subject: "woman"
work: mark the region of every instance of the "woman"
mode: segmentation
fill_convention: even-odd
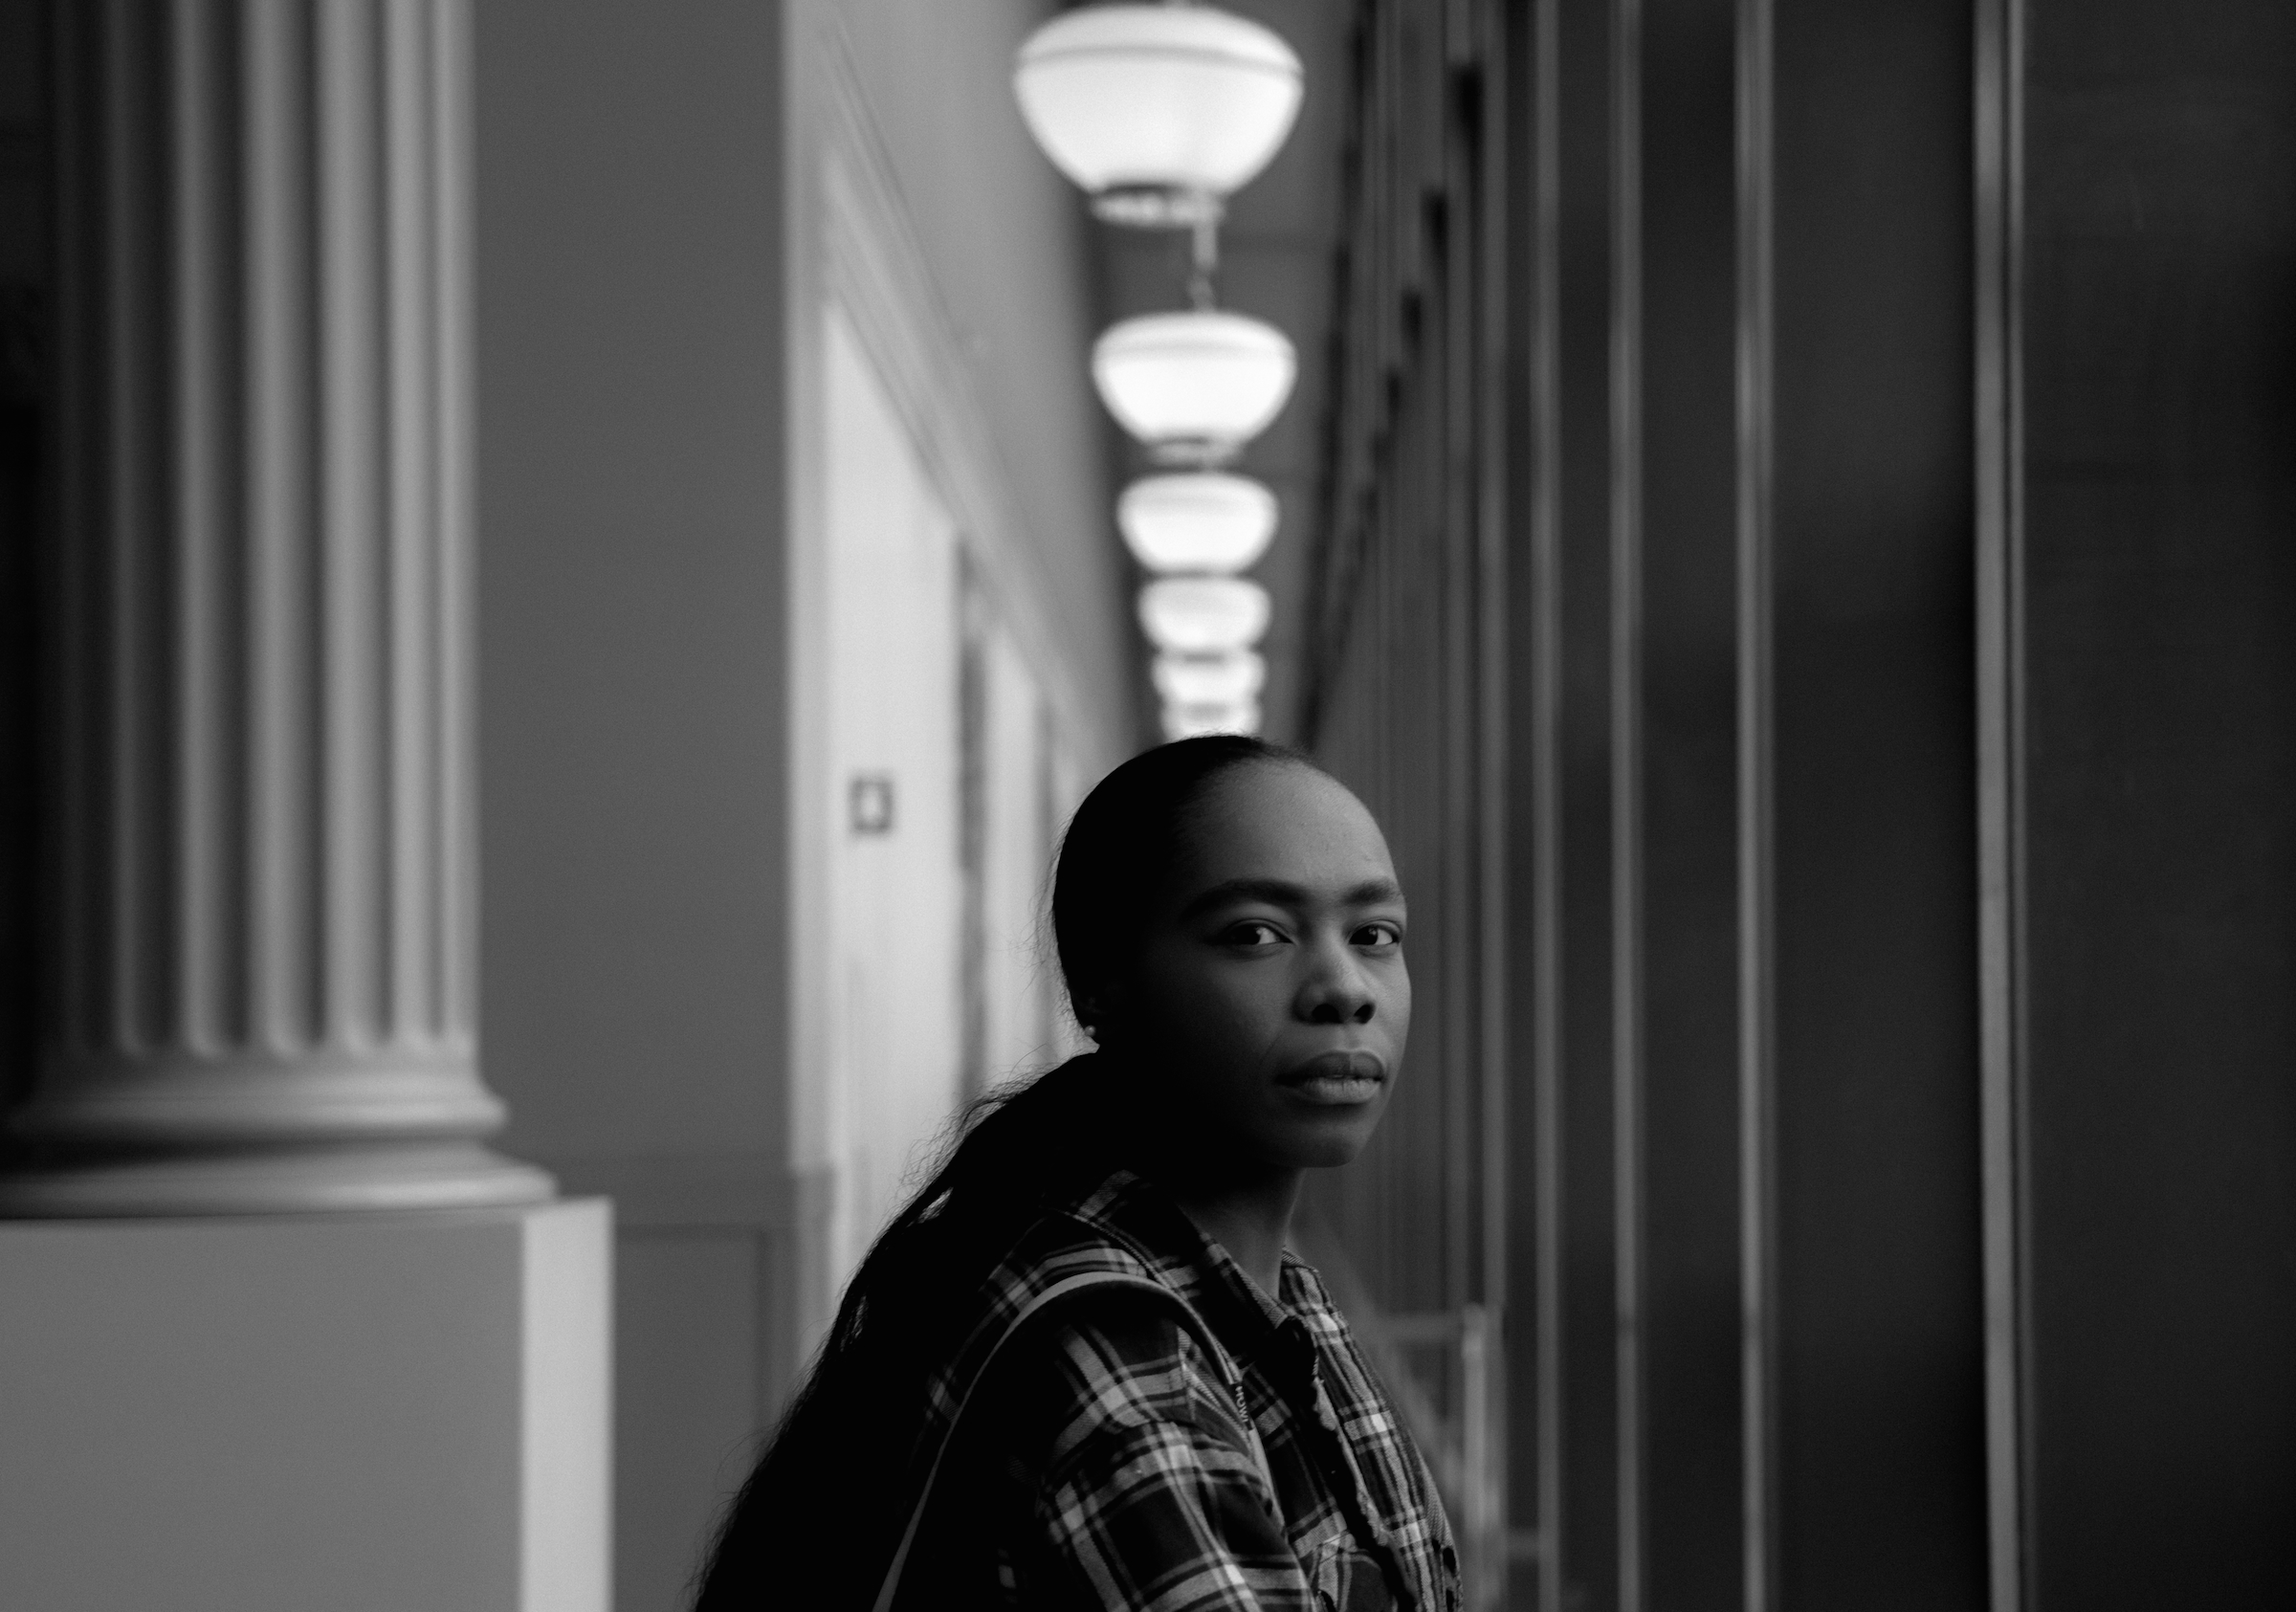
[[[1304,1171],[1348,1163],[1369,1140],[1396,1079],[1410,1011],[1402,899],[1380,828],[1351,792],[1296,756],[1253,739],[1224,736],[1165,744],[1115,768],[1075,813],[1056,869],[1051,917],[1073,1009],[1096,1049],[982,1108],[951,1157],[893,1222],[852,1280],[821,1358],[728,1518],[699,1594],[699,1612],[778,1606],[872,1607],[896,1558],[899,1606],[1452,1612],[1457,1562],[1430,1477],[1314,1272],[1284,1250]]]

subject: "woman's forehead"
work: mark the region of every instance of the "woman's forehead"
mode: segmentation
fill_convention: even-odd
[[[1240,879],[1264,879],[1313,888],[1352,887],[1372,879],[1393,879],[1391,859],[1380,828],[1361,802],[1340,783],[1308,766],[1283,762],[1257,762],[1231,769],[1208,785],[1181,831],[1176,869],[1183,884],[1202,886]]]

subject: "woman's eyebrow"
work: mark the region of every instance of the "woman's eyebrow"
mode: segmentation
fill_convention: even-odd
[[[1244,901],[1259,901],[1277,906],[1299,906],[1306,902],[1309,894],[1303,887],[1278,880],[1241,878],[1225,881],[1207,888],[1186,903],[1180,916],[1184,920],[1223,906]]]
[[[1183,922],[1221,907],[1239,902],[1258,901],[1276,906],[1297,908],[1311,902],[1311,893],[1302,886],[1280,880],[1239,878],[1212,885],[1186,903],[1180,916]],[[1340,895],[1341,905],[1357,906],[1402,901],[1402,888],[1392,879],[1375,879],[1353,886]]]

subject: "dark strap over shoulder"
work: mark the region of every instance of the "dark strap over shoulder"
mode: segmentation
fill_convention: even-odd
[[[928,1466],[924,1483],[873,1603],[873,1612],[891,1612],[906,1561],[926,1514],[943,1461],[953,1446],[958,1427],[1004,1349],[1032,1320],[1058,1304],[1085,1292],[1125,1289],[1151,1294],[1177,1309],[1181,1319],[1216,1364],[1240,1412],[1244,1409],[1239,1377],[1222,1346],[1199,1313],[1178,1292],[1145,1277],[1114,1271],[1094,1271],[1069,1277],[1045,1290],[1027,1304],[991,1346],[959,1402]],[[1255,1461],[1275,1492],[1256,1428],[1247,1415],[1242,1418]]]

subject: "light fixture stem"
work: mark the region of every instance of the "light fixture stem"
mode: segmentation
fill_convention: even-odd
[[[1199,311],[1208,310],[1214,305],[1213,278],[1218,267],[1217,217],[1207,215],[1198,219],[1192,227],[1192,269],[1188,284],[1192,305]]]

